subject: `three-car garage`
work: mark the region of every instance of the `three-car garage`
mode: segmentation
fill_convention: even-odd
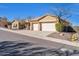
[[[39,17],[35,19],[30,22],[31,26],[30,24],[31,28],[31,30],[38,31],[51,31],[56,32],[55,24],[56,24],[58,20],[57,19],[55,16],[48,15],[44,15],[46,16]]]
[[[38,24],[33,24],[33,30],[35,31],[56,31],[55,27],[55,23],[41,23],[40,25]],[[41,29],[42,30],[40,30],[40,29]]]

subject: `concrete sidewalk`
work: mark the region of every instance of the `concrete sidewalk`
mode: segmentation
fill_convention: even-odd
[[[24,35],[34,37],[39,38],[45,40],[47,40],[60,43],[72,46],[79,47],[79,42],[72,42],[65,40],[58,39],[49,37],[45,37],[47,36],[43,35],[47,33],[44,33],[41,35],[42,32],[41,31],[38,35],[36,34],[32,34],[35,32],[31,31],[29,32],[31,33],[26,33],[29,31],[25,30],[11,30],[3,28],[0,28],[0,30],[7,31],[15,33]],[[50,33],[49,31],[48,34]],[[39,34],[40,34],[40,35],[39,36]]]

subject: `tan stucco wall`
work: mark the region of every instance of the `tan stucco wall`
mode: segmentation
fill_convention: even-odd
[[[33,24],[39,24],[39,21],[33,21],[31,22],[30,23],[30,30],[33,30]]]
[[[15,28],[19,29],[19,22],[18,21],[14,21],[12,24],[12,29],[14,29],[14,25],[17,25],[17,27]]]
[[[33,26],[31,21],[30,24],[30,30],[32,30]]]
[[[57,17],[50,16],[46,16],[46,17],[41,19],[41,20],[38,21],[40,22],[56,22],[58,20]]]

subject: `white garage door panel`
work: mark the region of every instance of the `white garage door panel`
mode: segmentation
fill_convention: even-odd
[[[38,31],[36,30],[40,30],[38,28],[38,24],[33,24],[33,30]]]
[[[42,23],[42,31],[56,31],[55,26],[55,24],[53,23]]]

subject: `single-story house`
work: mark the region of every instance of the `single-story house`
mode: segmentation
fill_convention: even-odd
[[[12,23],[12,29],[24,29],[25,27],[25,21],[21,20],[14,20]]]
[[[13,21],[11,27],[12,25],[12,29],[22,29],[26,28],[27,30],[38,31],[50,31],[57,32],[55,24],[60,21],[61,22],[65,25],[64,31],[66,32],[70,32],[74,31],[72,27],[71,27],[69,22],[66,20],[61,19],[59,20],[60,19],[56,16],[48,15],[43,15],[45,16],[38,17],[31,20],[25,20],[27,21],[19,20],[15,20]]]
[[[33,31],[53,31],[56,32],[55,24],[60,20],[56,16],[52,16],[52,15],[45,15],[34,19],[26,23],[28,24],[27,26],[29,30],[33,30]],[[61,20],[63,23],[68,26],[69,22],[65,21],[65,20]],[[28,26],[28,25],[30,25]]]

